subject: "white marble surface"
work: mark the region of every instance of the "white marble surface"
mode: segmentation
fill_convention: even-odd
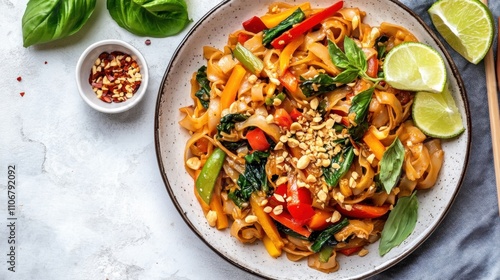
[[[21,19],[28,0],[0,0],[0,51],[2,59],[0,66],[0,161],[0,279],[224,279],[228,277],[247,279],[254,277],[232,266],[210,250],[187,226],[171,202],[160,175],[156,159],[153,129],[156,98],[161,80],[171,55],[188,30],[174,37],[160,39],[152,38],[149,47],[145,43],[146,38],[134,36],[118,26],[109,16],[104,0],[99,0],[95,11],[87,24],[75,35],[52,43],[26,48],[22,46]],[[128,112],[111,116],[97,112],[84,103],[77,91],[75,80],[75,66],[80,55],[86,47],[97,41],[112,38],[127,41],[141,51],[149,64],[150,81],[146,96],[141,103]],[[16,272],[8,271],[9,235],[7,205],[7,165],[16,165]],[[220,1],[216,0],[187,0],[190,15],[195,22]],[[19,75],[23,81],[16,81]]]

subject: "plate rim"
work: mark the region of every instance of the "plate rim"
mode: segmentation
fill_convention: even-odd
[[[469,164],[472,135],[471,128],[471,124],[470,109],[465,85],[455,62],[444,44],[422,18],[407,6],[397,0],[386,0],[395,4],[404,10],[416,20],[425,30],[439,48],[449,65],[453,76],[457,81],[457,85],[460,90],[460,95],[463,100],[465,114],[464,119],[466,126],[467,142],[463,169],[458,180],[457,185],[449,202],[441,213],[437,219],[435,224],[421,240],[398,256],[385,262],[381,265],[363,274],[356,276],[360,279],[370,277],[378,274],[394,266],[410,255],[417,249],[430,237],[443,221],[453,205],[462,186]],[[154,138],[156,157],[160,173],[166,189],[174,206],[184,221],[195,235],[214,252],[227,262],[240,269],[253,275],[266,279],[273,279],[250,269],[227,257],[208,242],[196,228],[187,216],[177,199],[169,182],[161,155],[160,132],[159,118],[161,106],[164,86],[168,76],[172,70],[172,65],[177,59],[180,52],[192,34],[215,12],[224,6],[238,0],[223,0],[202,16],[189,30],[174,51],[170,59],[160,83],[156,102],[154,120]]]

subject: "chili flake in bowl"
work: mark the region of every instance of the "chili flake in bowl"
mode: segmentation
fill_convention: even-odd
[[[148,82],[148,70],[146,61],[140,52],[128,43],[118,40],[105,40],[93,44],[86,49],[81,56],[77,64],[76,73],[76,79],[80,94],[86,103],[96,110],[107,113],[117,113],[125,111],[131,108],[140,102],[145,93]]]

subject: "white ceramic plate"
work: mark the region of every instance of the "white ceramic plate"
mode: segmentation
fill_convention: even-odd
[[[328,276],[308,267],[306,261],[290,262],[285,255],[275,260],[269,256],[262,245],[243,245],[230,236],[229,230],[219,231],[209,226],[193,193],[193,181],[184,170],[183,157],[184,146],[189,135],[177,123],[182,117],[177,108],[193,103],[189,96],[191,75],[205,62],[202,56],[202,46],[209,45],[221,49],[227,43],[227,35],[240,28],[243,21],[255,15],[261,15],[265,13],[269,4],[276,1],[266,0],[256,1],[230,0],[223,2],[212,10],[195,25],[182,42],[174,54],[165,74],[160,90],[157,102],[155,125],[155,142],[160,171],[173,202],[188,225],[207,245],[231,263],[245,270],[265,278],[282,279],[323,279],[327,277],[333,277],[337,279],[355,279],[370,276],[390,267],[408,255],[427,239],[442,220],[449,209],[460,187],[468,161],[470,141],[470,124],[469,111],[463,83],[453,61],[437,38],[421,19],[410,10],[397,1],[387,0],[348,0],[345,6],[358,7],[367,12],[366,23],[376,26],[385,21],[401,25],[410,30],[419,40],[432,46],[442,54],[446,61],[450,89],[462,114],[466,132],[456,139],[444,141],[445,161],[436,186],[429,192],[420,191],[418,195],[419,205],[419,218],[414,232],[400,245],[381,258],[378,253],[378,242],[368,247],[370,253],[363,258],[356,256],[347,257],[339,256],[340,270]],[[311,1],[312,6],[325,7],[332,4],[332,0]],[[296,3],[303,1],[292,1]]]

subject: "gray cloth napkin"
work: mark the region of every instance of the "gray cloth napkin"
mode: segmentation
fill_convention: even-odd
[[[446,44],[433,26],[427,11],[435,1],[427,0],[402,0],[401,2],[417,13],[435,32],[447,48],[458,68],[461,74],[467,90],[467,98],[470,106],[472,142],[470,157],[465,178],[454,203],[445,218],[435,231],[422,245],[406,258],[391,268],[371,278],[375,279],[500,279],[500,223],[495,182],[488,107],[486,91],[484,62],[475,65],[468,62]],[[500,13],[500,0],[489,0],[489,6],[496,23]],[[493,48],[496,54],[496,37]]]

